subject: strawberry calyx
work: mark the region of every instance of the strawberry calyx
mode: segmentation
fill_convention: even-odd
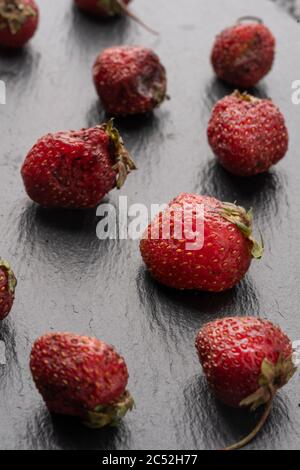
[[[246,92],[241,93],[239,90],[235,90],[232,94],[232,96],[236,97],[238,99],[248,102],[253,103],[257,103],[260,101],[262,101],[258,98],[253,96]]]
[[[100,405],[95,408],[95,410],[88,412],[84,422],[85,425],[90,428],[97,429],[101,428],[107,425],[114,426],[118,424],[121,419],[125,416],[127,412],[132,410],[134,406],[134,401],[131,395],[128,391],[125,391],[118,402],[111,405]]]
[[[258,381],[259,385],[258,390],[240,402],[240,407],[249,407],[253,412],[262,405],[265,405],[265,409],[258,423],[251,433],[239,442],[224,449],[227,451],[236,450],[242,448],[254,439],[266,422],[271,410],[273,400],[278,390],[289,382],[295,373],[297,368],[294,363],[292,355],[287,358],[282,354],[280,354],[277,362],[275,365],[266,359],[263,360],[261,367],[261,374]]]
[[[262,237],[260,243],[255,240],[252,235],[253,229],[253,213],[252,208],[247,212],[244,208],[231,203],[224,203],[221,208],[220,213],[226,220],[236,225],[243,235],[250,241],[252,246],[251,251],[252,257],[256,259],[261,259],[264,251],[264,245]]]
[[[36,16],[36,12],[30,5],[26,4],[19,0],[0,0],[0,30],[5,29],[7,26],[12,34],[17,34],[20,30],[22,26],[27,20],[29,17]]]
[[[8,262],[4,261],[5,260],[0,259],[0,268],[4,268],[6,270],[8,278],[8,285],[9,293],[13,296],[14,296],[15,290],[17,283],[17,281],[13,271],[12,270]]]
[[[245,407],[251,407],[251,410],[255,411],[260,406],[267,403],[272,400],[278,390],[289,382],[296,371],[296,367],[293,361],[293,357],[291,356],[287,358],[281,353],[275,365],[266,359],[262,362],[261,369],[261,374],[258,381],[260,386],[257,391],[246,398],[240,403],[240,406]]]
[[[114,149],[113,156],[115,163],[113,166],[113,170],[115,170],[117,175],[116,180],[116,185],[119,190],[124,184],[126,180],[128,175],[131,171],[136,169],[136,165],[125,148],[123,140],[120,135],[118,131],[113,124],[113,118],[106,123],[102,125],[103,129],[109,137],[112,145]]]

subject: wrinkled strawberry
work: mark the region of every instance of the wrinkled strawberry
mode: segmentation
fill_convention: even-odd
[[[289,381],[295,372],[296,368],[293,362],[293,354],[292,343],[286,334],[277,326],[268,321],[253,317],[229,317],[206,324],[199,332],[196,339],[196,348],[207,380],[216,397],[227,405],[233,407],[249,407],[253,410],[265,404],[265,410],[257,426],[247,437],[227,449],[231,450],[241,448],[252,440],[263,426],[270,412],[272,402],[276,392]]]
[[[21,171],[27,193],[32,200],[45,207],[76,208],[86,208],[95,207],[109,191],[116,187],[120,188],[124,183],[128,174],[135,166],[124,146],[121,138],[111,122],[89,129],[84,129],[79,131],[61,132],[54,134],[49,134],[41,138],[30,151],[26,158]]]
[[[122,2],[126,7],[130,2],[132,0],[122,0],[121,2],[117,0],[75,0],[75,2],[80,9],[96,16],[105,17],[118,15],[122,14],[124,10],[122,7]]]
[[[248,270],[253,257],[258,258],[262,256],[263,249],[252,239],[252,213],[246,211],[242,208],[230,203],[223,203],[211,197],[183,193],[171,202],[166,210],[158,215],[156,219],[150,224],[141,241],[140,248],[143,259],[154,278],[163,284],[178,289],[192,289],[215,292],[220,292],[231,288],[241,280]],[[203,245],[197,245],[197,240],[201,238],[201,225],[203,225]],[[199,210],[202,206],[204,210],[204,216]],[[166,227],[170,228],[170,237],[167,232]]]
[[[218,78],[236,87],[244,89],[254,87],[271,69],[273,64],[275,53],[275,40],[270,30],[263,24],[259,21],[250,21],[252,22],[239,23],[223,31],[216,39],[213,48],[211,59],[213,67]]]
[[[157,35],[158,33],[144,23],[139,17],[135,15],[127,5],[129,4],[131,0],[75,0],[75,2],[80,9],[85,12],[91,15],[102,18],[112,17],[121,15],[125,15],[129,17],[144,28],[153,34]]]
[[[30,366],[34,381],[50,412],[80,417],[88,427],[99,428],[109,424],[114,424],[125,415],[127,411],[133,408],[133,400],[126,388],[128,380],[128,372],[124,359],[116,352],[114,348],[97,339],[68,333],[52,333],[41,337],[34,343],[31,353]]]
[[[236,92],[220,100],[214,107],[208,127],[208,139],[211,146],[220,163],[229,171],[236,175],[243,176],[250,176],[265,172],[284,157],[288,149],[288,133],[283,115],[277,107],[269,99],[259,99],[247,94]]]
[[[152,50],[136,46],[120,46],[107,49],[100,54],[96,60],[93,70],[94,81],[97,91],[105,109],[110,115],[123,116],[150,112],[162,102],[166,97],[167,82],[165,69],[161,64],[158,57]]]

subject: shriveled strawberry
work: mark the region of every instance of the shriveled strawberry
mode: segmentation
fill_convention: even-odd
[[[75,2],[80,9],[87,13],[97,17],[104,18],[117,16],[121,15],[125,15],[129,17],[151,33],[157,35],[158,33],[148,26],[137,16],[131,11],[127,5],[129,4],[131,0],[75,0]]]
[[[112,16],[121,15],[124,11],[124,6],[128,5],[131,0],[75,0],[75,2],[79,8],[86,12],[87,12],[96,16],[103,17],[108,17]]]
[[[26,158],[21,171],[27,193],[32,200],[45,207],[76,208],[86,208],[95,207],[109,191],[116,187],[121,188],[125,181],[128,173],[136,167],[125,148],[122,139],[117,131],[110,120],[107,124],[100,125],[93,128],[47,135],[41,138],[30,151]]]
[[[167,81],[165,69],[156,54],[151,50],[143,47],[135,46],[119,46],[109,48],[103,51],[97,58],[93,68],[93,75],[96,88],[104,107],[109,114],[123,116],[150,112],[156,107],[163,102],[166,97]]]
[[[141,253],[144,261],[153,277],[164,285],[179,289],[192,289],[215,292],[220,292],[231,288],[243,278],[249,268],[252,258],[261,258],[264,249],[252,237],[252,212],[247,212],[242,208],[230,203],[224,203],[210,197],[183,193],[171,202],[166,210],[158,215],[145,232],[140,244]],[[204,212],[200,213],[202,207]]]
[[[133,408],[134,403],[130,394],[126,389],[128,378],[128,372],[124,359],[116,352],[114,348],[97,339],[68,333],[51,333],[41,337],[34,343],[31,353],[30,366],[33,378],[37,388],[41,394],[50,412],[78,417],[89,427],[98,428],[118,422],[127,412]]]
[[[14,301],[15,295],[15,288],[17,284],[16,278],[9,264],[5,260],[0,259],[0,321],[7,317],[11,310]]]
[[[21,48],[31,39],[37,29],[39,17],[39,10],[34,0],[0,0],[0,46],[7,48]]]
[[[196,348],[205,374],[209,384],[217,398],[230,407],[249,407],[253,410],[262,405],[266,405],[265,411],[257,427],[248,437],[227,449],[236,449],[244,446],[254,438],[265,422],[269,414],[273,398],[279,389],[288,383],[296,369],[293,360],[293,354],[292,343],[286,334],[277,326],[268,321],[253,317],[230,317],[209,323],[200,330],[196,339]]]
[[[242,22],[248,18],[241,18],[239,22],[232,27],[225,29],[216,39],[213,48],[211,58],[213,67],[218,78],[236,87],[245,89],[253,87],[271,70],[273,64],[275,53],[275,40],[273,35],[269,29],[260,20],[249,18],[250,22]]]
[[[259,99],[247,94],[236,91],[231,95],[220,100],[214,107],[208,127],[208,139],[213,151],[222,165],[233,174],[241,176],[250,176],[265,172],[273,165],[279,162],[285,155],[288,149],[289,138],[284,117],[278,108],[268,99]]]

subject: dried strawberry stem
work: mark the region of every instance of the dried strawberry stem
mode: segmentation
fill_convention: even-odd
[[[250,15],[248,16],[249,15],[241,17],[237,20],[237,23],[241,23],[245,21],[252,21],[256,22],[260,24],[263,24],[263,20],[261,18],[254,16]]]
[[[264,412],[260,420],[257,425],[250,434],[243,439],[237,443],[233,445],[223,449],[223,450],[227,451],[231,451],[240,449],[242,448],[251,442],[257,435],[263,427],[267,420],[269,416],[271,409],[273,401],[273,398],[266,404]]]
[[[115,0],[118,5],[123,13],[132,19],[140,25],[145,29],[151,33],[151,34],[158,35],[159,33],[148,26],[138,17],[136,16],[122,0]]]
[[[114,157],[115,163],[113,167],[117,174],[116,183],[117,188],[120,189],[124,184],[126,180],[128,175],[131,171],[136,169],[136,166],[134,162],[131,158],[125,147],[122,139],[117,129],[113,125],[113,119],[112,119],[102,126],[105,131],[109,137],[111,142],[114,147]]]
[[[253,227],[253,214],[252,209],[248,212],[243,208],[231,203],[224,203],[222,207],[220,212],[223,217],[230,222],[237,226],[237,227],[247,239],[251,242],[252,246],[251,251],[252,257],[256,259],[261,259],[264,251],[264,244],[262,238],[260,244],[255,240],[252,235]]]
[[[255,410],[260,406],[264,404],[265,408],[260,420],[251,433],[239,442],[224,449],[225,450],[236,450],[242,448],[254,439],[264,425],[270,413],[274,397],[279,389],[288,383],[288,381],[292,378],[296,371],[296,367],[293,360],[293,355],[287,358],[282,354],[280,354],[277,362],[275,365],[266,359],[262,362],[261,369],[261,374],[258,381],[259,385],[258,390],[248,397],[243,400],[240,404],[241,407],[251,407],[251,410]]]
[[[113,426],[118,424],[121,419],[125,416],[127,412],[132,410],[134,407],[134,401],[131,395],[128,391],[126,391],[122,396],[118,402],[111,405],[106,405],[104,406],[100,405],[96,407],[94,411],[89,411],[83,423],[88,427],[94,429],[98,429],[108,425]]]

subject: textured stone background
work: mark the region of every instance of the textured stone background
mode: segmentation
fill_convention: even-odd
[[[272,0],[276,3],[281,6],[291,14],[298,19],[299,18],[300,20],[300,0]]]
[[[0,77],[8,82],[8,105],[1,107],[0,194],[0,213],[1,255],[10,260],[20,280],[12,315],[0,326],[0,340],[6,344],[6,357],[0,367],[0,449],[95,450],[108,450],[147,449],[167,450],[216,449],[236,441],[253,429],[260,415],[238,410],[230,410],[216,402],[208,390],[193,347],[195,333],[203,324],[216,318],[247,313],[269,319],[280,325],[294,341],[300,338],[299,295],[300,263],[300,218],[299,209],[300,159],[299,106],[292,105],[291,82],[298,78],[299,23],[269,0],[215,0],[205,1],[189,0],[190,8],[182,1],[138,0],[133,10],[164,34],[164,40],[158,40],[129,21],[108,22],[101,27],[70,7],[71,1],[44,0],[39,2],[42,18],[39,33],[27,50],[13,56],[0,54]],[[118,43],[140,43],[155,48],[169,72],[171,99],[151,116],[116,122],[140,169],[128,181],[120,195],[127,196],[129,205],[138,201],[147,205],[167,201],[182,191],[210,194],[222,200],[237,201],[246,208],[254,207],[256,227],[260,227],[266,242],[266,255],[261,263],[253,263],[248,277],[233,291],[218,295],[174,292],[155,283],[142,265],[136,240],[99,241],[95,234],[99,220],[94,211],[42,211],[26,199],[18,173],[24,155],[40,135],[53,130],[94,126],[106,119],[91,83],[91,65],[100,50]],[[285,115],[291,138],[289,156],[269,173],[248,181],[232,177],[217,165],[206,142],[205,133],[212,106],[230,90],[214,78],[209,62],[209,54],[215,34],[237,18],[251,13],[263,16],[278,40],[276,61],[273,70],[257,89],[258,96],[271,96]],[[96,431],[86,429],[74,420],[49,415],[32,382],[28,362],[32,342],[46,331],[65,331],[70,330],[98,337],[114,345],[126,358],[130,374],[129,388],[138,405],[119,427]],[[249,449],[288,450],[299,449],[300,437],[300,373],[278,395],[268,423]],[[118,208],[118,193],[112,192],[106,200]]]

